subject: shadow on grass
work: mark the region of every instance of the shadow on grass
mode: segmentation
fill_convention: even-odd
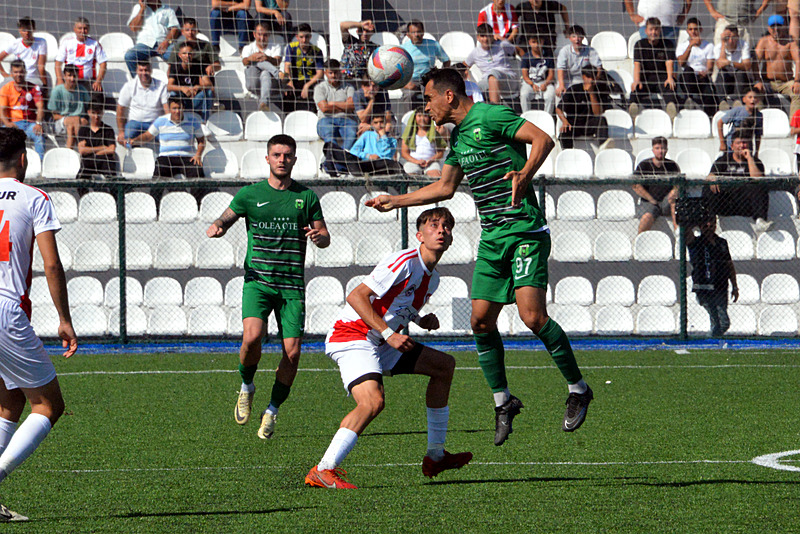
[[[503,483],[530,482],[569,482],[595,480],[593,478],[587,477],[521,477],[517,478],[505,478],[483,479],[461,480],[435,481],[426,482],[423,484],[429,486],[448,485],[486,484]]]
[[[194,517],[228,515],[263,515],[281,512],[292,512],[304,509],[311,509],[315,507],[296,507],[294,508],[280,508],[260,510],[231,510],[209,511],[164,512],[133,512],[118,514],[112,514],[106,517],[113,518],[123,518],[168,517]]]
[[[389,436],[406,435],[423,434],[427,435],[427,430],[422,430],[418,431],[408,431],[386,432],[364,432],[361,436]],[[494,432],[494,429],[464,429],[460,430],[456,429],[448,429],[448,435],[463,433],[473,433]]]
[[[766,481],[752,480],[730,479],[714,479],[712,480],[680,481],[676,482],[629,482],[624,485],[636,485],[656,487],[677,488],[708,485],[734,484],[749,485],[763,485],[767,486],[774,485],[800,485],[800,481]]]

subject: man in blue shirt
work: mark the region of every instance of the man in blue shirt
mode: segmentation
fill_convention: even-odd
[[[414,70],[411,81],[402,89],[399,114],[401,116],[412,109],[423,104],[421,80],[422,76],[434,67],[437,59],[442,62],[442,68],[450,66],[450,58],[436,40],[424,38],[424,24],[418,20],[413,20],[408,23],[407,30],[408,41],[401,46],[409,53],[414,63]]]

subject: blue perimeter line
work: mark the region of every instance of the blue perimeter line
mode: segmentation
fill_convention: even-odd
[[[608,350],[613,351],[673,350],[702,350],[717,349],[740,350],[759,350],[796,349],[800,348],[800,338],[752,339],[699,339],[686,341],[663,338],[633,339],[626,338],[617,339],[572,339],[571,344],[578,351]],[[222,342],[178,342],[115,344],[111,343],[81,344],[78,351],[82,354],[137,354],[152,353],[154,349],[164,353],[238,353],[241,343],[229,341]],[[473,341],[422,341],[427,345],[445,352],[474,352],[475,348]],[[506,350],[544,350],[542,343],[538,339],[526,340],[507,340],[503,342]],[[324,343],[318,341],[303,343],[303,351],[309,353],[324,352]],[[281,353],[281,345],[277,342],[271,342],[263,345],[263,353]],[[60,355],[64,349],[59,345],[49,344],[44,346],[50,355]]]

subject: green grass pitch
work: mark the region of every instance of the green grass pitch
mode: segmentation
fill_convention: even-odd
[[[387,408],[366,431],[342,466],[360,490],[336,491],[304,488],[303,477],[320,458],[343,416],[354,404],[344,394],[335,365],[321,354],[305,354],[291,396],[281,411],[274,440],[258,440],[256,420],[240,428],[231,417],[239,384],[234,354],[81,355],[56,363],[68,410],[36,453],[0,486],[0,501],[31,518],[29,523],[0,526],[0,532],[230,533],[279,532],[579,532],[782,533],[800,531],[800,454],[781,460],[795,472],[752,464],[754,457],[800,449],[800,400],[797,356],[789,351],[691,351],[687,355],[664,350],[648,352],[581,352],[578,359],[595,394],[585,425],[572,435],[560,431],[567,386],[544,352],[509,352],[506,356],[512,390],[526,405],[514,423],[514,433],[502,448],[492,445],[494,422],[491,398],[473,353],[460,353],[450,401],[451,415],[447,449],[474,452],[472,464],[429,480],[421,474],[420,463],[426,447],[425,378],[404,376],[386,379]],[[265,409],[274,374],[267,370],[257,373],[255,410]],[[273,369],[278,356],[267,354],[261,369]]]

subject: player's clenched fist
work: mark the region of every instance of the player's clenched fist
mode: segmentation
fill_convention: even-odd
[[[424,329],[429,330],[435,330],[439,329],[440,325],[439,321],[436,315],[431,313],[420,318],[417,322],[418,326]]]
[[[206,233],[209,238],[215,238],[220,237],[225,234],[225,230],[221,227],[216,224],[217,223],[212,223],[207,230]]]
[[[372,199],[365,200],[365,206],[373,208],[380,212],[385,212],[389,211],[394,208],[390,195],[380,195]]]

